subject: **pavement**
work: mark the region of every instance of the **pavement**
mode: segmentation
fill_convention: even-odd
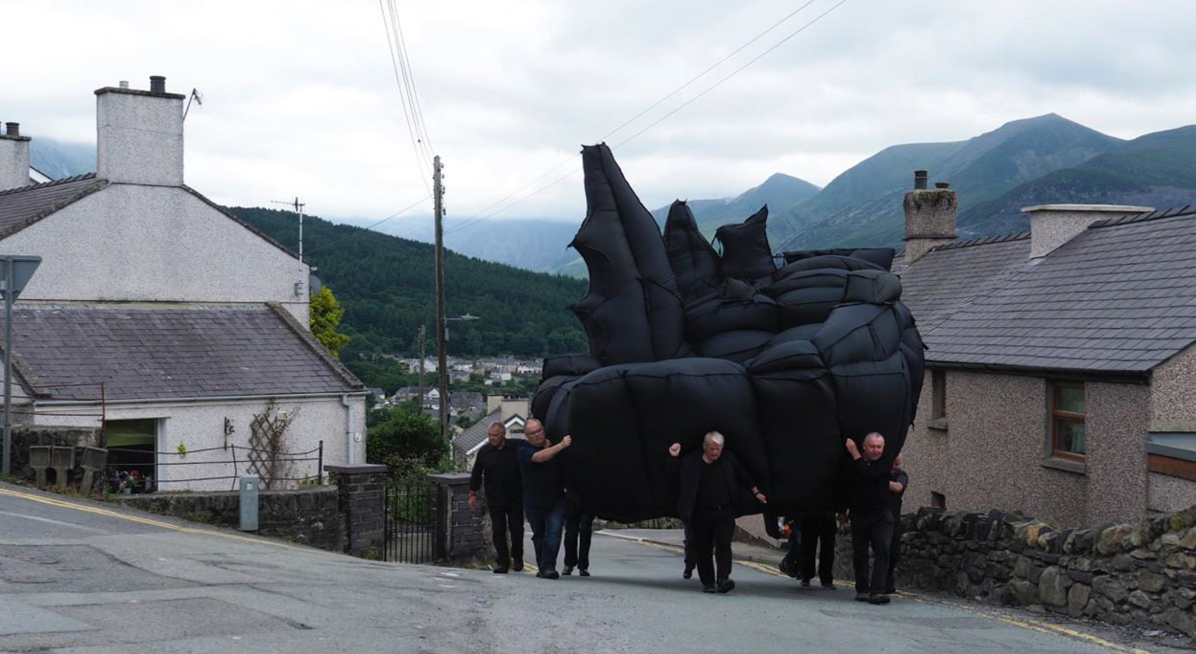
[[[761,558],[736,565],[737,589],[726,595],[700,594],[697,580],[683,580],[678,532],[596,532],[591,555],[591,577],[541,580],[531,573],[497,575],[484,570],[379,563],[86,501],[0,484],[0,652],[68,652],[74,654],[208,652],[627,652],[948,652],[1168,653],[1186,650],[1092,625],[1055,621],[1023,612],[1004,612],[948,598],[905,594],[883,608],[854,602],[850,590],[803,589],[775,571],[776,552],[736,545],[740,555]]]

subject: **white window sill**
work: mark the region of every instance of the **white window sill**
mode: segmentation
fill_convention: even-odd
[[[1055,457],[1048,457],[1041,460],[1041,466],[1075,474],[1086,475],[1086,462]]]

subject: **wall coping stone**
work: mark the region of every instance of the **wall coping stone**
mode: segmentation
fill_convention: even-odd
[[[388,471],[387,466],[379,464],[346,464],[342,465],[324,465],[324,471],[335,474],[365,474],[384,473]]]
[[[449,486],[456,486],[470,483],[471,475],[468,473],[459,472],[457,473],[444,473],[428,475],[428,479],[434,483]]]

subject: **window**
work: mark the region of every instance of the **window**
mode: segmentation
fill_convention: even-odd
[[[1051,456],[1057,458],[1083,461],[1086,453],[1085,417],[1085,406],[1084,387],[1082,383],[1068,382],[1053,382],[1049,384],[1050,394]]]
[[[936,369],[932,371],[932,419],[946,418],[946,371]]]
[[[931,507],[946,510],[946,503],[945,494],[931,491]]]

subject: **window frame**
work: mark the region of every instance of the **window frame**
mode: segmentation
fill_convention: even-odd
[[[947,419],[946,406],[946,371],[939,369],[931,369],[932,404],[931,411],[931,419]]]
[[[1049,380],[1048,385],[1049,457],[1082,463],[1086,461],[1087,442],[1086,423],[1086,400],[1084,413],[1063,410],[1058,408],[1060,392],[1064,389],[1075,389],[1085,393],[1085,386],[1083,382],[1056,380]],[[1061,448],[1061,436],[1059,427],[1061,423],[1077,423],[1085,426],[1085,454],[1078,454]]]

